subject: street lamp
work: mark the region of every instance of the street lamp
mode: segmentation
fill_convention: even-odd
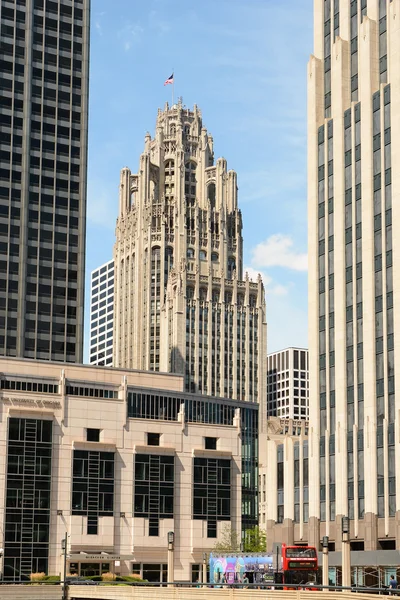
[[[63,559],[64,557],[63,564],[63,600],[66,600],[67,596],[67,586],[66,582],[67,564],[68,542],[68,534],[66,531],[64,539],[61,540],[61,547],[63,551]]]
[[[168,579],[168,585],[173,588],[174,574],[174,532],[170,531],[167,535],[168,543],[168,569],[167,573]]]
[[[329,571],[329,560],[328,556],[329,548],[329,537],[327,536],[323,536],[322,541],[323,561],[322,568],[323,582],[323,586],[328,586],[329,584],[328,569]]]
[[[342,532],[343,534],[347,534],[349,533],[349,529],[350,523],[349,517],[345,516],[343,516],[342,519]]]
[[[351,583],[351,577],[350,544],[349,540],[350,528],[350,520],[348,516],[343,516],[342,519],[342,586],[346,587],[350,587]]]

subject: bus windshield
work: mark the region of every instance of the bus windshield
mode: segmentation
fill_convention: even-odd
[[[316,558],[317,556],[315,548],[309,547],[287,547],[286,550],[286,557],[289,558]]]
[[[284,584],[294,584],[298,585],[312,583],[317,584],[317,574],[315,571],[301,570],[291,571],[293,570],[289,570],[284,572]]]

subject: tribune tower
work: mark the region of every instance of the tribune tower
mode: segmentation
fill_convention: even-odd
[[[256,283],[243,274],[242,216],[238,206],[236,172],[227,170],[227,161],[221,157],[214,163],[213,139],[203,126],[201,114],[196,105],[190,111],[181,102],[158,112],[155,139],[147,133],[137,175],[126,168],[121,171],[119,213],[114,251],[115,275],[114,366],[129,368],[183,373],[187,391],[257,402],[265,398],[266,356],[266,330],[264,289],[260,276]]]

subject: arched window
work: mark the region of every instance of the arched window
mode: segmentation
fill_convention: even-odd
[[[188,248],[187,251],[187,258],[192,259],[193,259],[195,255],[194,250],[193,248]]]
[[[207,256],[207,255],[206,251],[202,250],[200,250],[199,254],[200,260],[206,260]]]
[[[211,257],[211,261],[214,262],[218,262],[219,258],[219,257],[218,253],[214,252],[212,252]]]
[[[197,166],[194,161],[190,161],[185,164],[185,193],[187,204],[192,206],[195,204],[196,194],[196,170]]]
[[[238,304],[239,306],[243,306],[244,302],[244,298],[242,294],[238,294],[237,299]]]
[[[165,252],[164,274],[165,278],[165,283],[167,282],[169,273],[170,271],[173,267],[173,248],[171,247],[166,247]]]
[[[176,123],[174,122],[173,121],[170,125],[170,136],[172,137],[176,135]]]
[[[199,292],[200,300],[204,301],[207,300],[207,289],[205,288],[200,288]]]
[[[256,305],[256,296],[252,295],[250,295],[249,299],[249,303],[251,307],[255,307]]]
[[[212,301],[215,302],[219,302],[220,294],[220,290],[218,289],[213,289],[212,294]]]
[[[232,279],[233,275],[233,273],[236,269],[236,262],[234,258],[233,257],[229,257],[228,260],[228,271],[227,276],[228,274],[228,279]]]
[[[184,133],[187,134],[185,135],[190,134],[190,124],[188,123],[187,122],[184,126]]]
[[[194,288],[192,286],[188,286],[186,289],[186,295],[188,299],[190,299],[194,297]]]
[[[207,197],[210,202],[210,205],[212,209],[215,209],[215,202],[216,188],[215,183],[210,183],[207,188]]]

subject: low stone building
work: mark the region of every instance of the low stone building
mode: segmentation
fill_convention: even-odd
[[[85,575],[111,571],[122,574],[137,573],[149,580],[159,581],[167,579],[168,532],[174,532],[174,577],[178,580],[198,579],[204,552],[210,551],[218,539],[224,522],[230,522],[234,529],[250,527],[257,522],[256,465],[257,461],[258,404],[213,398],[183,392],[183,377],[175,375],[5,358],[0,360],[0,437],[3,450],[0,459],[0,504],[6,508],[0,514],[0,542],[4,550],[4,576],[6,580],[23,579],[32,572],[63,574],[62,539],[68,534],[67,572]]]

